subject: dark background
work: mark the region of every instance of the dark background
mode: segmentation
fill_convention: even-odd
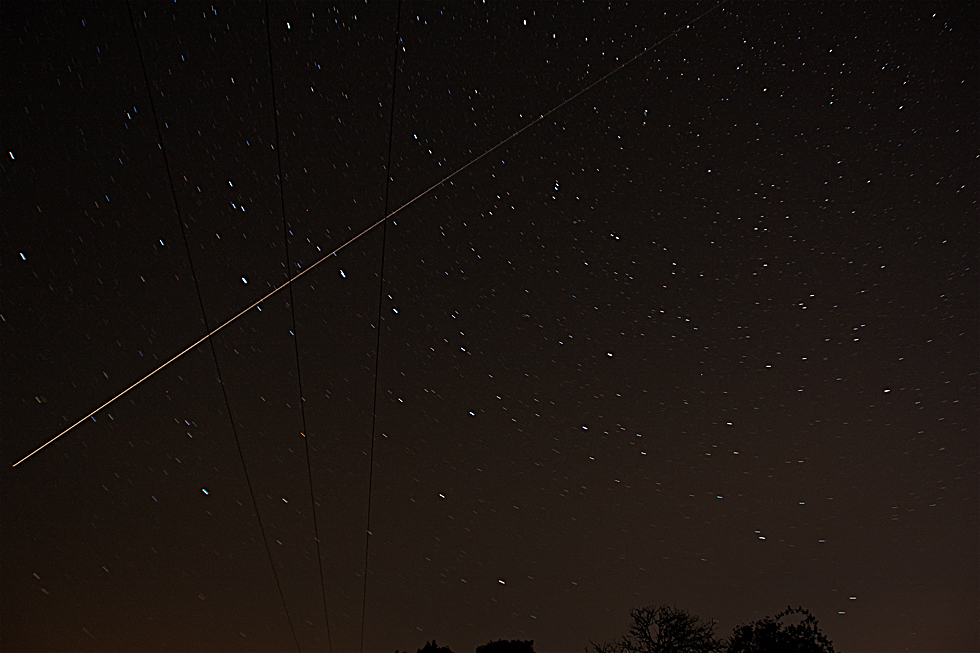
[[[415,649],[431,638],[462,652],[495,638],[533,639],[538,652],[573,651],[620,634],[633,606],[669,602],[719,621],[719,632],[791,605],[810,607],[840,651],[977,651],[978,646],[977,56],[975,15],[969,3],[754,3],[732,0],[699,19],[713,3],[402,3],[394,108],[389,213],[646,47],[675,35],[392,217],[386,230],[365,650]],[[292,284],[309,453],[308,473],[288,290],[282,291],[213,337],[227,407],[209,345],[200,346],[20,466],[10,465],[207,332],[227,319],[287,279],[286,255],[295,275],[383,216],[397,10],[396,3],[270,3],[286,233],[280,199],[265,4],[133,3],[132,10],[163,142],[161,151],[130,16],[124,3],[3,3],[2,484],[2,645],[4,650],[296,650],[284,605],[303,651],[328,649],[312,517],[312,481],[333,650],[359,649],[382,228],[370,232]],[[246,482],[246,469],[275,566],[274,574]]]

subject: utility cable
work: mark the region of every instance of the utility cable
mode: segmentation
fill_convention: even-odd
[[[725,4],[729,0],[722,0],[698,16],[642,50],[642,51],[544,113],[443,178],[337,247],[285,282],[273,289],[150,372],[25,456],[11,466],[16,467],[47,447],[114,402],[253,309],[323,263],[415,202],[516,137],[578,97],[591,89],[650,51]]]
[[[296,363],[297,377],[300,400],[301,424],[306,457],[312,514],[316,547],[319,577],[329,651],[332,653],[332,642],[323,574],[323,568],[316,511],[316,503],[313,485],[313,478],[310,460],[309,435],[305,411],[305,398],[302,380],[293,288],[291,283],[288,287],[289,293],[289,303],[292,321],[292,330]],[[292,279],[292,270],[289,255],[289,231],[286,216],[284,193],[284,181],[278,123],[278,113],[276,97],[276,85],[274,69],[269,1],[265,0],[266,22],[272,95],[272,108],[278,171],[278,182],[283,225],[283,232],[285,247],[285,260],[288,280]]]
[[[384,272],[385,250],[389,196],[391,176],[391,164],[393,140],[393,130],[395,111],[395,96],[397,85],[398,55],[400,40],[400,18],[402,2],[399,0],[396,15],[395,50],[392,74],[392,83],[386,171],[382,236],[379,282],[374,386],[372,412],[371,439],[369,458],[368,491],[363,581],[361,627],[359,652],[363,653],[364,647],[368,578],[368,567],[371,531],[371,514],[374,464],[373,463],[376,435],[379,376],[380,350],[382,327],[382,315],[384,291]]]
[[[159,147],[162,154],[174,205],[187,255],[190,268],[206,331],[210,331],[206,312],[198,280],[195,271],[184,223],[180,213],[179,205],[157,113],[141,47],[139,41],[136,23],[131,4],[128,0],[127,4],[142,70],[157,133]],[[300,647],[286,603],[264,527],[262,523],[231,409],[225,385],[220,370],[213,339],[209,339],[212,356],[232,430],[236,446],[242,466],[246,482],[278,591],[291,633],[298,652]]]

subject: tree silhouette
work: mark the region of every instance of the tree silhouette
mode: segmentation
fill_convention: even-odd
[[[834,653],[832,642],[819,630],[817,619],[809,611],[799,607],[795,609],[789,607],[774,617],[766,617],[756,622],[735,627],[731,638],[728,642],[727,653]],[[783,619],[792,615],[800,615],[804,618],[797,624],[784,624]]]
[[[534,653],[533,644],[533,640],[495,640],[476,648],[475,653]]]
[[[453,653],[448,647],[442,647],[438,646],[435,640],[433,640],[425,644],[422,648],[417,650],[417,653]]]
[[[820,630],[816,617],[806,609],[789,607],[777,615],[735,627],[731,639],[721,640],[714,635],[715,622],[703,620],[680,608],[668,606],[649,606],[631,610],[632,623],[621,639],[601,644],[591,643],[585,653],[836,653],[832,643]],[[534,653],[533,640],[494,640],[476,648],[476,653]],[[448,647],[441,647],[433,640],[419,649],[416,653],[453,653]]]
[[[632,623],[623,638],[610,643],[600,644],[592,643],[588,653],[720,653],[724,650],[722,642],[714,636],[714,622],[706,622],[682,609],[668,606],[638,608],[631,610]]]

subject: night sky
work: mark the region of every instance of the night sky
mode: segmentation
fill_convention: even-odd
[[[3,2],[2,183],[2,648],[11,651],[355,651],[360,647],[366,539],[369,543],[364,651],[414,650],[431,638],[461,653],[493,639],[533,639],[538,653],[574,651],[621,634],[632,607],[667,603],[719,621],[718,634],[791,605],[809,607],[839,651],[980,651],[978,569],[977,17],[969,3],[762,3],[727,2],[559,3],[402,2],[339,3],[269,4],[239,3],[62,3]],[[366,229],[648,47],[649,51],[435,188],[23,463],[11,465],[243,309]]]

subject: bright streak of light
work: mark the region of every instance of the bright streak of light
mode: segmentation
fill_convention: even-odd
[[[442,179],[426,189],[381,219],[371,225],[282,284],[272,290],[150,372],[49,440],[13,464],[12,467],[16,467],[62,437],[106,407],[122,397],[251,310],[317,267],[329,257],[339,252],[418,200],[457,175],[547,117],[677,34],[714,11],[728,0],[722,0],[693,20],[642,50],[637,54],[528,123]]]

